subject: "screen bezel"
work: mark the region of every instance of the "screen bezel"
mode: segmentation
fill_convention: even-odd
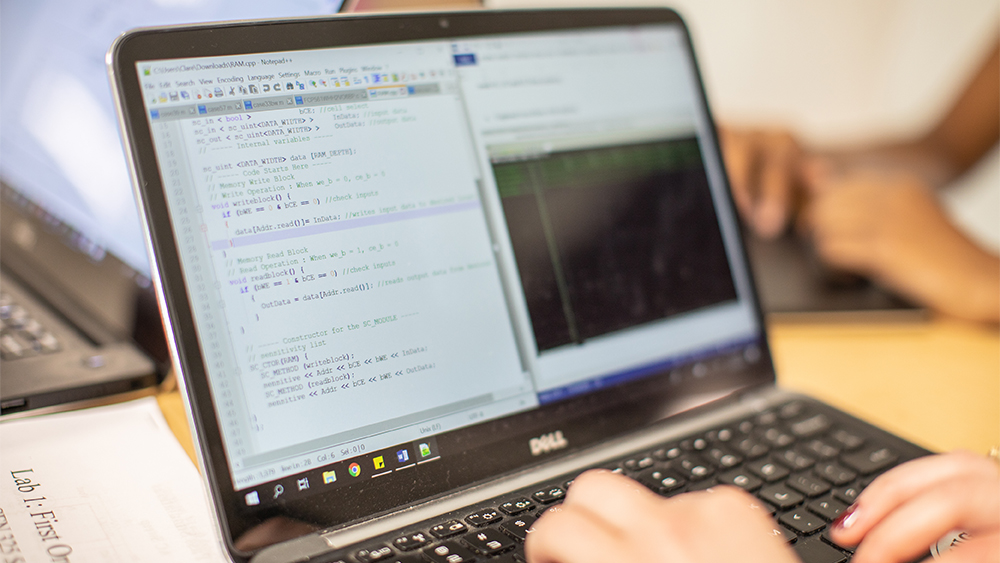
[[[275,514],[250,516],[240,509],[241,495],[234,490],[193,316],[159,173],[136,66],[137,61],[230,55],[468,37],[499,34],[653,24],[674,24],[682,31],[692,65],[698,70],[689,34],[680,17],[673,10],[658,8],[632,9],[541,10],[341,16],[260,21],[139,30],[124,35],[112,47],[110,65],[130,159],[153,259],[155,276],[179,371],[183,376],[189,411],[197,433],[203,466],[229,553],[239,561],[250,553],[236,548],[238,536]],[[571,438],[567,454],[662,420],[680,411],[683,400],[701,392],[719,396],[775,382],[775,375],[759,306],[753,297],[753,308],[760,331],[761,361],[741,371],[712,374],[697,381],[679,384],[669,382],[667,371],[634,382],[543,406],[534,410],[438,435],[437,442],[446,462],[429,466],[417,482],[407,481],[404,487],[392,487],[392,480],[381,481],[378,489],[361,484],[286,503],[279,515],[310,524],[301,530],[332,528],[421,501],[550,459],[554,456],[532,457],[527,439],[558,428]],[[699,102],[712,123],[704,88],[698,75]],[[482,449],[470,446],[494,435],[507,436]],[[754,286],[743,243],[740,239],[742,265]],[[731,198],[726,196],[729,216],[737,217]],[[711,144],[718,155],[718,137],[712,130]]]

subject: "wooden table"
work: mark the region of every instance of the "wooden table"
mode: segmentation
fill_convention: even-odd
[[[934,451],[944,451],[962,448],[985,453],[994,445],[1000,444],[1000,330],[949,320],[898,324],[774,324],[770,327],[773,352],[781,385],[816,397]]]
[[[949,320],[934,320],[926,322],[849,324],[773,322],[769,327],[772,346],[781,385],[816,397],[935,451],[963,448],[985,453],[991,446],[1000,444],[1000,330]],[[180,395],[175,391],[157,397],[168,424],[193,460],[194,453]]]

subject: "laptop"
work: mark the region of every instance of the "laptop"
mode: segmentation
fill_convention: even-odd
[[[296,0],[277,7],[249,2],[216,2],[212,6],[168,5],[150,0],[130,2],[127,9],[114,9],[99,0],[48,0],[0,5],[0,82],[2,90],[0,141],[3,157],[0,161],[0,327],[0,415],[5,419],[79,407],[153,393],[169,371],[169,355],[151,283],[145,245],[115,125],[116,120],[103,63],[108,43],[128,27],[207,19],[315,14],[337,10],[340,3],[328,0]]]
[[[909,322],[924,321],[929,318],[927,310],[915,304],[862,276],[833,269],[822,262],[809,241],[791,234],[771,240],[765,240],[751,233],[744,232],[744,241],[754,273],[761,307],[767,317],[784,321],[827,322],[835,321],[858,322]]]
[[[751,491],[776,517],[774,528],[806,562],[841,562],[852,555],[826,537],[827,526],[878,473],[929,452],[815,400],[779,389],[710,114],[686,27],[674,11],[659,8],[392,14],[231,23],[131,31],[114,42],[107,60],[153,261],[154,278],[223,546],[233,562],[511,562],[524,560],[523,542],[538,515],[561,501],[576,474],[599,466],[625,473],[666,497],[727,483]]]

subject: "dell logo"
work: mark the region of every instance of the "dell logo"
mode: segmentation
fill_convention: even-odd
[[[561,430],[558,430],[539,437],[530,439],[529,444],[533,456],[538,456],[553,451],[562,449],[567,447],[568,443]]]

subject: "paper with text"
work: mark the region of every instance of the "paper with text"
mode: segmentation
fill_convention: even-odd
[[[153,397],[127,403],[0,424],[0,563],[177,562],[221,562],[227,560],[215,537],[208,504],[198,473],[172,434]]]

